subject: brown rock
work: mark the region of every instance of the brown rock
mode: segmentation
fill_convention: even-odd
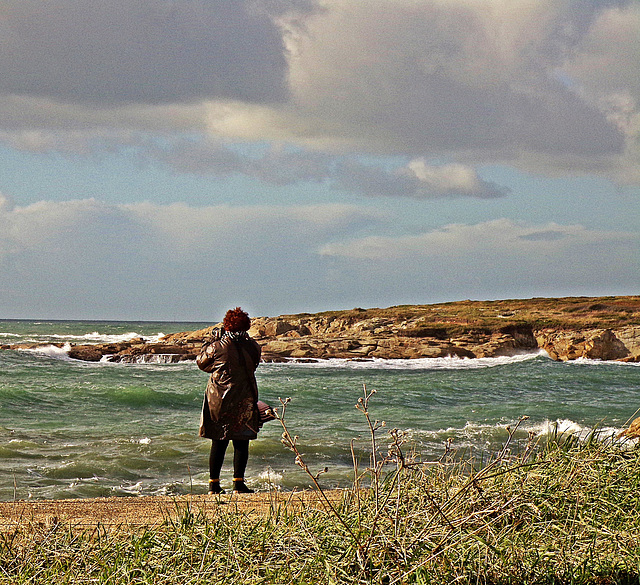
[[[384,359],[401,359],[406,357],[404,352],[396,348],[389,348],[383,349],[377,348],[377,349],[369,353],[369,357],[372,357]],[[438,355],[433,357],[439,357]]]
[[[615,360],[624,358],[628,356],[630,352],[626,347],[616,336],[611,330],[607,330],[601,333],[595,335],[585,341],[583,356],[591,359],[610,360]]]
[[[640,297],[565,298],[561,299],[539,299],[500,301],[465,301],[432,305],[399,306],[386,309],[357,309],[316,314],[283,315],[274,318],[258,317],[252,319],[251,335],[262,344],[265,361],[289,358],[308,359],[343,357],[347,359],[441,357],[448,355],[471,357],[489,357],[515,354],[521,351],[542,348],[555,360],[569,360],[584,357],[595,359],[640,362]],[[106,354],[116,359],[136,361],[141,356],[151,356],[155,359],[191,359],[199,353],[200,346],[220,324],[215,324],[201,330],[176,333],[165,336],[159,343],[150,344],[141,339],[115,344],[78,347],[71,352],[74,358],[95,360]],[[0,347],[12,349],[31,349],[45,344],[20,344]]]
[[[262,351],[262,360],[266,363],[278,363],[286,361],[286,357],[284,357],[278,353],[266,351]]]
[[[449,346],[446,351],[447,351],[447,356],[454,356],[462,358],[474,358],[477,356],[473,352],[463,347]]]
[[[303,324],[298,327],[297,332],[302,336],[308,336],[312,335],[312,331],[311,330],[306,324]]]
[[[351,353],[355,354],[361,357],[367,356],[371,353],[377,349],[377,345],[361,345],[360,347],[352,348]]]
[[[307,358],[314,357],[314,351],[309,347],[300,347],[291,351],[289,355],[292,358]]]
[[[295,348],[295,345],[288,341],[282,340],[272,340],[263,345],[263,352],[273,354],[277,354],[284,357],[288,357]]]
[[[619,360],[640,355],[640,345],[635,345],[636,339],[640,342],[640,336],[635,337],[635,327],[633,332],[627,332],[623,330],[624,338],[627,342],[628,346],[618,338],[619,332],[615,333],[611,330],[594,329],[585,331],[545,330],[537,334],[538,345],[545,350],[552,359],[562,361],[584,358],[604,360]]]
[[[635,326],[627,326],[615,331],[615,335],[620,342],[625,346],[629,353],[623,358],[617,358],[623,361],[640,362],[640,325]]]
[[[500,332],[511,337],[518,348],[531,349],[536,349],[538,346],[532,327],[529,325],[509,325],[501,328]]]
[[[73,346],[68,353],[68,356],[73,359],[92,362],[97,362],[102,359],[103,353],[98,346],[88,345]]]
[[[251,329],[248,332],[249,335],[254,338],[262,338],[266,336],[266,330],[264,327],[252,325]]]
[[[422,344],[418,349],[419,354],[415,357],[426,358],[436,358],[447,357],[448,353],[441,345],[430,345]]]
[[[276,337],[284,334],[296,328],[291,324],[286,321],[279,319],[266,323],[265,330],[266,336],[271,337]]]

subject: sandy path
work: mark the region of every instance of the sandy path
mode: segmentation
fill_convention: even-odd
[[[295,492],[263,492],[252,494],[211,496],[205,495],[170,497],[116,497],[84,499],[0,502],[0,532],[10,532],[18,528],[39,527],[44,528],[58,524],[62,524],[77,528],[91,528],[99,525],[109,528],[156,526],[171,518],[179,518],[189,509],[195,514],[201,513],[212,518],[222,510],[248,514],[265,514],[280,506],[286,506],[289,510],[324,509],[324,505],[317,493],[312,491]],[[331,501],[339,502],[343,493],[340,489],[326,492]]]

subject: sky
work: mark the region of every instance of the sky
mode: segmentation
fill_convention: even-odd
[[[0,318],[213,321],[238,304],[255,316],[464,300],[640,294],[640,2],[636,0],[99,0],[0,0]]]

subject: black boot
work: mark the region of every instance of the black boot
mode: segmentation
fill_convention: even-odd
[[[244,482],[243,478],[234,478],[233,487],[233,493],[254,493],[254,490],[250,489]]]
[[[226,492],[221,488],[219,479],[210,479],[209,482],[209,494],[223,494]]]

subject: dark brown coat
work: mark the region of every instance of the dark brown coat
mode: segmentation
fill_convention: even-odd
[[[247,336],[239,341],[235,341],[225,334],[220,340],[204,345],[196,363],[200,369],[211,374],[206,388],[200,424],[199,436],[211,439],[255,439],[259,428],[258,391],[254,373],[260,361],[261,349],[257,342]]]

